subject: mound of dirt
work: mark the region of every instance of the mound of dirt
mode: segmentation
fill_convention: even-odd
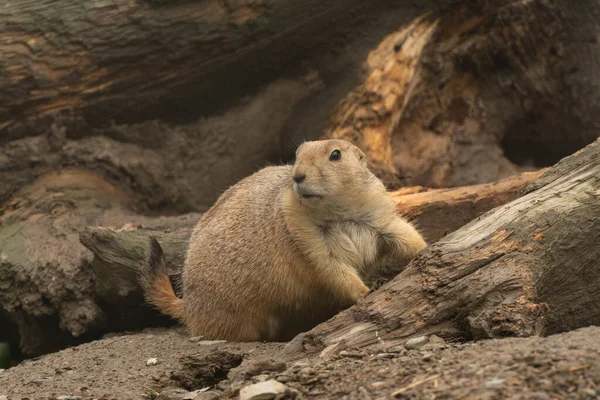
[[[237,396],[240,388],[252,383],[275,378],[290,389],[289,393],[305,398],[338,398],[355,399],[400,398],[455,399],[459,398],[494,399],[594,399],[600,394],[600,327],[591,327],[544,338],[513,338],[465,344],[449,344],[441,342],[431,342],[418,350],[406,350],[403,346],[388,347],[384,344],[371,353],[348,349],[328,359],[306,360],[286,365],[278,360],[283,344],[209,342],[185,336],[177,329],[158,329],[106,338],[27,361],[0,374],[0,399],[121,399],[164,398],[174,388],[180,388],[179,393],[205,388],[213,388],[221,399]]]

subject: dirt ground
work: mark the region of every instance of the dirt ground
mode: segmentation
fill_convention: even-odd
[[[168,388],[198,389],[209,387],[215,388],[223,399],[235,397],[239,388],[256,381],[274,378],[288,386],[300,398],[379,399],[390,398],[447,399],[597,399],[600,395],[600,327],[591,327],[544,338],[511,338],[463,344],[429,343],[419,350],[406,350],[402,347],[389,348],[382,344],[380,348],[367,353],[349,349],[326,360],[306,360],[285,365],[276,359],[282,344],[238,343],[208,343],[187,337],[177,329],[158,329],[106,338],[27,361],[13,368],[0,372],[0,399],[152,399]],[[146,365],[150,358],[157,358],[157,365]]]

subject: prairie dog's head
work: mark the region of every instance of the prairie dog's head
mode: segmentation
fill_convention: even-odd
[[[366,155],[358,148],[348,141],[338,139],[330,140],[311,141],[303,143],[297,150],[292,175],[294,192],[302,199],[309,203],[329,201],[345,197],[357,190],[365,190],[365,184],[372,180],[373,176],[367,167]]]

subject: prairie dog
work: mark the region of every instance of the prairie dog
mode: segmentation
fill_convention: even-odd
[[[350,306],[366,295],[368,290],[360,276],[381,267],[386,256],[399,260],[409,260],[427,245],[414,227],[396,214],[396,204],[387,193],[383,183],[369,171],[364,153],[345,139],[304,142],[297,150],[294,166],[266,167],[229,188],[201,218],[191,236],[182,275],[183,299],[177,298],[167,276],[161,248],[155,238],[150,240],[150,261],[140,280],[148,301],[164,313],[179,319],[193,336],[234,341],[275,341],[288,340]]]

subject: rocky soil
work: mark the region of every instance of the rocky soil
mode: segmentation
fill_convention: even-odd
[[[199,338],[189,338],[178,329],[160,329],[109,337],[30,360],[0,373],[0,399],[59,399],[63,400],[90,399],[198,399],[235,398],[242,394],[242,399],[274,398],[275,394],[263,393],[271,388],[283,388],[277,398],[295,398],[384,399],[390,398],[445,399],[595,399],[600,396],[600,327],[591,327],[543,338],[511,338],[470,343],[446,343],[434,337],[421,347],[408,350],[402,346],[389,347],[383,342],[378,349],[366,353],[352,348],[318,359],[283,363],[277,357],[284,344],[207,342]],[[269,382],[258,387],[258,393],[246,388],[259,382]]]

